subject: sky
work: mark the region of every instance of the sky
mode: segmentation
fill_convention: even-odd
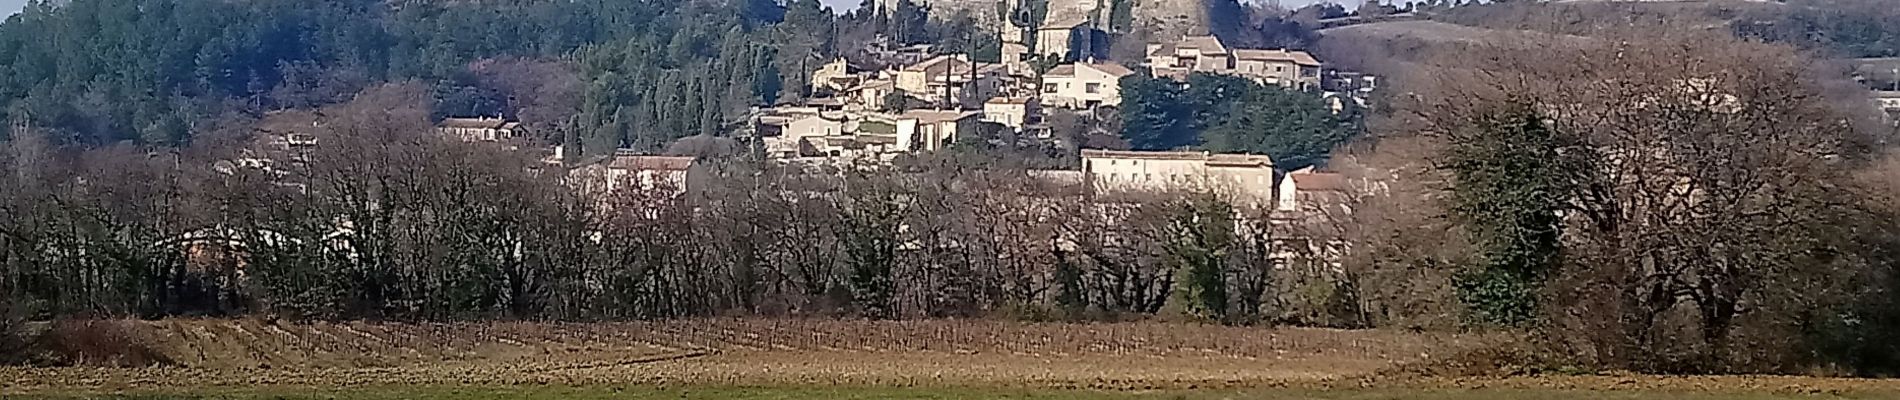
[[[9,16],[18,12],[24,7],[26,0],[0,0],[0,17]]]

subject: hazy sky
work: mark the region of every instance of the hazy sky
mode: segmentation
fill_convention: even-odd
[[[1364,0],[1280,0],[1280,3],[1287,8],[1297,8],[1312,4],[1324,2],[1330,2],[1342,4],[1350,9],[1356,8]],[[830,6],[835,11],[840,13],[847,12],[857,7],[862,2],[859,0],[821,0],[823,4]],[[1273,0],[1240,0],[1244,2],[1269,2]],[[0,2],[17,1],[15,0],[0,0]],[[22,2],[25,0],[16,0]]]
[[[0,0],[0,16],[9,16],[21,10],[27,0]]]

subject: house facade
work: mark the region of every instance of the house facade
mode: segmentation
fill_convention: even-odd
[[[1892,113],[1900,113],[1900,91],[1876,91],[1873,96],[1878,107],[1887,112]]]
[[[1038,56],[1055,58],[1065,62],[1080,60],[1095,54],[1095,43],[1096,30],[1087,18],[1050,19],[1036,30],[1034,51]]]
[[[1111,63],[1072,63],[1058,66],[1043,75],[1042,89],[1040,94],[1050,106],[1074,109],[1091,109],[1102,106],[1118,106],[1121,100],[1120,89],[1120,80],[1124,77],[1134,74],[1134,71],[1120,65]]]
[[[1876,91],[1873,96],[1876,106],[1883,111],[1887,121],[1897,127],[1900,127],[1900,91]]]
[[[916,64],[908,66],[895,73],[895,89],[903,91],[906,95],[934,104],[947,104],[975,108],[980,102],[998,94],[1003,88],[1006,72],[1001,64],[989,64],[971,63],[965,55],[940,55]]]
[[[850,110],[875,110],[883,108],[883,99],[898,91],[894,81],[889,79],[871,79],[862,82],[856,86],[845,89],[840,92],[840,98],[844,99],[844,108]]]
[[[1181,41],[1149,45],[1147,61],[1154,75],[1182,79],[1193,73],[1208,73],[1242,77],[1267,85],[1275,85],[1298,90],[1316,90],[1320,88],[1323,65],[1308,53],[1303,51],[1279,49],[1275,50],[1231,49],[1214,36],[1186,36]]]
[[[983,121],[996,123],[1020,132],[1026,126],[1039,120],[1039,100],[1035,97],[997,97],[985,102],[983,112]]]
[[[862,84],[865,78],[859,71],[843,58],[839,58],[822,66],[812,73],[811,84],[814,90],[830,92],[842,91]]]
[[[781,160],[842,159],[854,161],[867,160],[887,160],[899,152],[894,118],[886,114],[857,112],[819,111],[775,116],[762,123],[779,125],[776,129],[761,129],[759,140],[761,149],[767,158]]]
[[[1149,44],[1147,52],[1147,63],[1156,76],[1177,76],[1181,77],[1194,72],[1219,73],[1233,70],[1234,64],[1230,52],[1218,39],[1212,36],[1186,36],[1181,40],[1173,43]]]
[[[936,151],[945,148],[960,135],[974,132],[983,115],[981,111],[939,110],[915,110],[904,113],[895,120],[897,151],[909,152],[928,151]]]
[[[664,190],[673,195],[682,195],[690,192],[698,181],[704,179],[707,171],[695,158],[638,154],[627,150],[621,150],[612,155],[594,158],[568,171],[567,182],[585,193],[603,195],[619,190]]]
[[[1302,51],[1237,49],[1233,50],[1235,62],[1234,74],[1252,79],[1265,85],[1274,85],[1301,90],[1318,90],[1321,85],[1321,65],[1309,54]]]
[[[999,32],[1000,50],[1001,61],[1011,74],[1022,74],[1030,69],[1029,61],[1034,57],[1030,50],[1029,43],[1026,39],[1026,29],[1013,26],[1007,26]]]
[[[1283,217],[1319,216],[1342,215],[1351,211],[1347,201],[1351,191],[1350,179],[1342,174],[1337,173],[1317,172],[1312,166],[1302,169],[1288,172],[1281,178],[1276,195],[1275,212]]]
[[[521,124],[501,118],[475,117],[477,118],[446,118],[437,125],[437,130],[445,136],[466,142],[495,142],[515,140],[522,136]]]
[[[1102,193],[1181,190],[1210,191],[1227,194],[1264,205],[1273,199],[1276,174],[1271,158],[1263,155],[1240,155],[1212,154],[1205,152],[1082,150],[1083,171],[1092,189]]]

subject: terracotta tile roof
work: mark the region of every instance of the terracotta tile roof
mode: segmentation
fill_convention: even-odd
[[[1320,66],[1319,62],[1308,53],[1301,51],[1291,51],[1283,49],[1264,50],[1248,49],[1236,49],[1233,54],[1239,59],[1250,60],[1288,62],[1308,66]]]
[[[1308,66],[1319,66],[1322,64],[1309,53],[1302,51],[1291,51],[1288,53],[1292,55],[1296,64]]]
[[[939,55],[924,61],[905,67],[905,71],[919,72],[926,71],[931,68],[936,68],[937,64],[955,62],[947,66],[952,69],[963,68],[967,68],[967,62],[950,55]]]
[[[893,80],[883,79],[873,79],[864,82],[859,85],[844,90],[848,92],[854,92],[872,88],[883,87],[893,87],[895,83]]]
[[[695,161],[694,157],[663,156],[641,155],[633,156],[615,155],[608,168],[639,171],[684,171],[689,169]]]
[[[1180,160],[1203,161],[1210,166],[1272,168],[1273,164],[1271,157],[1264,155],[1236,154],[1215,154],[1199,151],[1131,151],[1084,149],[1081,153],[1083,158],[1143,159],[1152,160]]]
[[[1073,63],[1067,64],[1059,65],[1044,74],[1045,76],[1060,77],[1072,77],[1076,75],[1076,69],[1084,67],[1098,71],[1112,76],[1119,77],[1123,77],[1134,74],[1134,71],[1118,64],[1110,63],[1095,63],[1089,64]]]
[[[1075,64],[1062,64],[1064,65],[1059,65],[1053,68],[1044,74],[1044,76],[1063,77],[1071,77],[1075,75]]]
[[[1129,159],[1168,160],[1204,160],[1209,157],[1207,153],[1195,151],[1132,151],[1085,149],[1081,151],[1082,158],[1106,158]]]
[[[922,123],[934,123],[960,120],[979,116],[983,113],[976,111],[927,110],[926,110],[914,110],[903,113],[901,119],[915,119]]]
[[[1228,50],[1222,42],[1216,36],[1187,36],[1176,46],[1179,48],[1197,49],[1204,54],[1227,54]]]
[[[1349,190],[1350,186],[1348,180],[1344,175],[1336,173],[1320,173],[1311,172],[1307,173],[1292,173],[1288,175],[1298,191],[1324,191],[1343,192]]]
[[[445,118],[438,126],[444,128],[496,129],[510,127],[511,122],[504,119],[496,118]]]
[[[1147,55],[1151,57],[1158,56],[1173,56],[1177,53],[1178,48],[1176,43],[1164,43],[1154,48],[1156,49],[1152,51]]]
[[[1210,156],[1207,160],[1207,164],[1213,166],[1240,167],[1269,168],[1274,165],[1270,156],[1264,155],[1230,154],[1218,154]]]
[[[1111,63],[1097,63],[1093,64],[1088,64],[1089,67],[1109,74],[1118,77],[1124,77],[1136,73],[1132,70],[1119,64]]]
[[[868,134],[858,134],[860,135],[842,136],[832,136],[819,138],[827,142],[828,145],[856,149],[860,149],[872,144],[889,145],[898,143],[896,135]]]

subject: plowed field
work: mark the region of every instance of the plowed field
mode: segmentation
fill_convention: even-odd
[[[1460,336],[1373,331],[1244,328],[1160,323],[1086,324],[1036,324],[973,320],[888,322],[773,319],[708,319],[637,323],[561,324],[438,324],[338,323],[298,324],[227,320],[103,321],[46,327],[65,339],[53,348],[93,349],[61,351],[59,358],[78,365],[63,367],[13,367],[0,369],[0,382],[14,382],[3,391],[66,388],[133,389],[181,385],[204,386],[301,385],[331,386],[475,384],[828,384],[905,385],[959,384],[1126,388],[1251,386],[1317,382],[1366,375],[1398,365],[1450,355],[1480,341]]]

